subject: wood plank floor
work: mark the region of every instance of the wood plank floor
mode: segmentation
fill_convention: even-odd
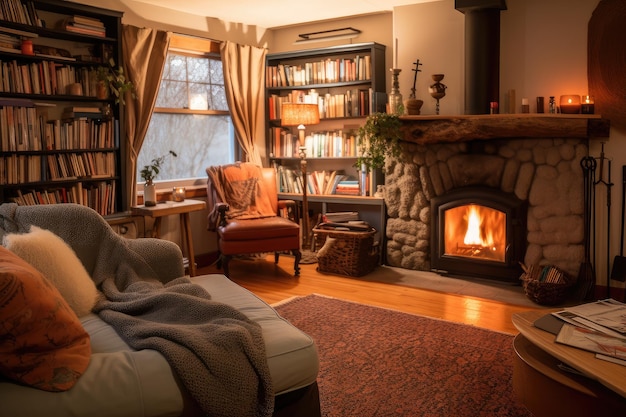
[[[518,333],[511,320],[511,316],[517,312],[532,310],[532,307],[517,306],[491,300],[425,290],[390,284],[361,281],[355,278],[318,273],[315,264],[301,265],[301,277],[293,277],[293,257],[281,256],[278,265],[273,264],[273,254],[264,259],[231,261],[230,270],[231,280],[246,288],[270,304],[295,296],[301,296],[314,293],[415,314],[448,320],[512,334]],[[198,268],[198,274],[223,273],[214,266]]]

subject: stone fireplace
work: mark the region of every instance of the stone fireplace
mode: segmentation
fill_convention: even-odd
[[[386,261],[389,265],[415,270],[433,271],[456,276],[477,277],[516,282],[522,271],[519,263],[555,265],[576,276],[584,255],[583,178],[580,160],[588,154],[589,137],[608,137],[608,122],[600,118],[558,115],[480,115],[451,117],[431,116],[403,116],[404,153],[402,158],[388,162],[385,171],[385,198],[388,215],[386,230]],[[477,242],[465,239],[472,205],[487,211],[483,219],[490,218],[501,227],[495,234],[498,241]],[[446,220],[449,228],[463,227],[463,238],[446,244]],[[460,211],[460,220],[454,220],[454,211]],[[482,235],[488,235],[483,224]]]

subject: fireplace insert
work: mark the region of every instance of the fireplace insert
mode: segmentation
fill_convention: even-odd
[[[517,283],[522,272],[520,264],[524,259],[527,243],[527,202],[495,188],[473,186],[454,189],[431,200],[431,266],[433,271],[443,275],[465,278],[486,278],[506,282]]]

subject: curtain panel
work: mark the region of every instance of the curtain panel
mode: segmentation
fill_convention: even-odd
[[[171,35],[169,32],[147,28],[140,28],[129,25],[123,25],[122,39],[123,47],[124,69],[129,79],[135,87],[136,100],[126,100],[124,124],[127,136],[126,140],[127,158],[124,171],[127,185],[125,191],[126,201],[130,201],[132,206],[136,204],[137,189],[136,172],[137,158],[147,131],[154,108],[166,59]]]
[[[223,67],[226,97],[235,131],[236,138],[244,153],[245,160],[262,166],[262,155],[265,155],[265,101],[264,97],[265,77],[265,60],[267,52],[265,49],[246,45],[240,45],[233,42],[226,41],[221,44],[221,56]],[[257,139],[262,145],[256,144]]]

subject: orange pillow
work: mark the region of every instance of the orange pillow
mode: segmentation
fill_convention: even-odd
[[[4,247],[0,246],[0,374],[26,385],[48,391],[64,391],[70,389],[87,368],[91,354],[91,348],[89,336],[82,326],[78,318],[57,290],[40,272]]]

